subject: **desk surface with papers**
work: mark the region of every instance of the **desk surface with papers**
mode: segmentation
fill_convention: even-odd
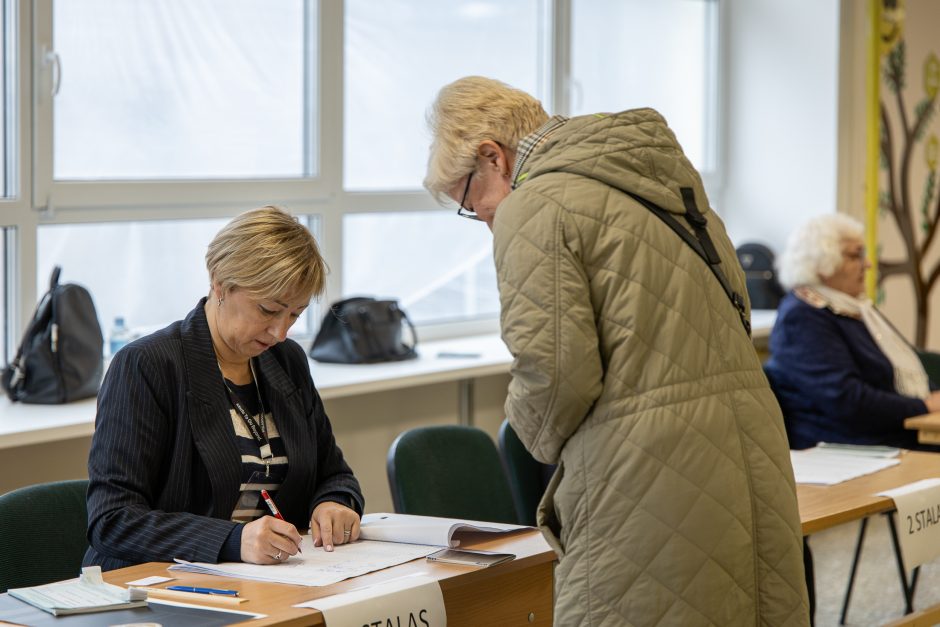
[[[152,575],[175,576],[178,585],[222,588],[238,590],[241,597],[249,600],[237,609],[265,614],[266,618],[250,620],[251,627],[291,627],[324,625],[322,614],[317,610],[292,607],[296,604],[417,574],[421,574],[438,580],[443,594],[449,626],[474,625],[552,625],[553,567],[555,555],[537,530],[526,530],[493,539],[492,535],[482,534],[470,538],[465,545],[476,549],[511,552],[517,559],[487,568],[481,568],[431,562],[420,559],[327,586],[315,588],[246,580],[183,572],[168,573],[166,563],[149,563],[105,573],[105,580],[118,585]]]
[[[893,510],[894,504],[891,498],[876,495],[877,493],[928,478],[940,476],[940,454],[905,450],[899,457],[900,464],[882,470],[833,485],[796,484],[803,535],[809,535],[848,522],[860,519],[870,515]]]

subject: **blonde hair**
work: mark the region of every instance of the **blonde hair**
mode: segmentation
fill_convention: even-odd
[[[824,215],[811,219],[794,230],[789,237],[785,249],[778,262],[780,283],[787,289],[808,285],[818,285],[822,277],[831,277],[843,262],[842,248],[844,240],[862,239],[864,232],[862,224],[854,218],[842,213]]]
[[[206,265],[212,284],[219,283],[224,294],[237,287],[258,298],[269,299],[290,295],[308,301],[323,291],[326,268],[313,235],[298,219],[279,207],[265,206],[239,214],[220,230],[209,245],[206,255]]]
[[[443,204],[449,200],[446,194],[462,178],[475,169],[478,147],[484,140],[491,140],[515,153],[520,140],[537,130],[549,118],[540,102],[529,94],[496,80],[477,76],[470,76],[458,80],[442,88],[428,113],[427,118],[432,137],[427,172],[424,185],[437,201]]]

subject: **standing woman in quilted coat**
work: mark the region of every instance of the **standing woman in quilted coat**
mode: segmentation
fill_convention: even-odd
[[[749,309],[745,296],[735,308],[728,294],[746,295],[744,277],[720,219],[711,211],[700,178],[662,117],[651,108],[579,117],[548,117],[537,100],[496,80],[468,76],[442,88],[429,114],[432,142],[425,186],[440,200],[460,203],[458,214],[485,222],[492,229],[501,307],[501,333],[514,358],[505,410],[512,426],[537,460],[559,465],[539,508],[538,523],[561,560],[555,574],[555,625],[808,625],[809,619],[796,494],[782,418],[746,329]],[[692,245],[712,256],[728,290]],[[638,200],[661,208],[671,227]],[[684,230],[690,246],[673,228]]]

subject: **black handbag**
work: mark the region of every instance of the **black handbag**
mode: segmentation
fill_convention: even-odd
[[[355,364],[405,360],[417,357],[417,336],[413,325],[395,300],[378,300],[368,297],[353,297],[334,303],[324,318],[309,353],[311,358],[319,362]],[[411,335],[407,343],[404,338],[406,328]]]
[[[58,404],[96,396],[103,374],[103,337],[93,300],[87,289],[79,285],[58,283],[61,268],[56,266],[51,275],[49,291],[42,297],[28,326],[13,362],[6,366],[0,374],[0,383],[12,401],[38,404]]]

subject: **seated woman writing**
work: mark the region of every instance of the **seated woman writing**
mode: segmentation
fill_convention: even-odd
[[[903,428],[904,418],[940,410],[940,392],[931,392],[930,382],[915,351],[864,295],[864,276],[869,264],[865,256],[862,224],[842,213],[814,218],[792,233],[779,264],[782,284],[791,290],[780,305],[770,339],[771,357],[764,367],[783,410],[791,448],[804,449],[820,442],[891,445],[906,448],[926,448],[916,442],[916,432]]]
[[[307,358],[301,346],[286,337],[288,330],[324,286],[325,267],[312,234],[293,217],[278,208],[266,207],[240,214],[217,234],[205,254],[211,290],[184,319],[128,345],[114,356],[99,394],[96,424],[89,460],[89,547],[83,563],[108,570],[148,561],[241,561],[263,564],[278,563],[297,553],[301,539],[298,530],[309,527],[315,546],[331,547],[358,539],[363,500],[359,484],[343,457],[310,374]],[[265,488],[285,520],[272,517],[259,494]]]

